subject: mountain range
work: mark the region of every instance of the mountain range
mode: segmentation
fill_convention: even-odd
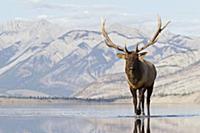
[[[77,29],[70,30],[65,26],[54,23],[44,19],[32,21],[15,20],[1,24],[0,27],[0,95],[5,96],[55,96],[85,98],[114,98],[127,97],[131,96],[128,87],[124,71],[125,62],[116,57],[117,51],[107,47],[104,42],[99,29],[93,30],[85,29]],[[153,62],[156,66],[158,73],[153,94],[161,96],[172,95],[185,95],[198,92],[200,91],[200,43],[200,37],[187,36],[174,33],[167,28],[162,34],[156,44],[146,50],[148,53],[145,59]],[[135,44],[140,41],[145,44],[152,36],[156,27],[152,27],[134,28],[116,23],[111,25],[106,25],[110,36],[114,42],[124,47],[126,43],[130,50],[135,48]]]

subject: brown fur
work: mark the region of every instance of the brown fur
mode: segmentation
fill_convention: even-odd
[[[149,62],[144,59],[143,59],[146,53],[147,52],[139,54],[133,51],[128,53],[122,54],[117,54],[118,57],[121,58],[125,59],[126,63],[125,70],[128,82],[129,85],[134,99],[134,101],[137,101],[137,95],[136,91],[139,90],[139,104],[137,104],[137,102],[134,102],[135,110],[135,112],[138,116],[141,112],[141,105],[142,107],[142,112],[144,115],[144,92],[149,89],[153,89],[153,85],[156,77],[156,69],[154,65],[150,62]],[[148,96],[149,99],[146,101],[150,100],[151,93],[150,96]],[[150,114],[149,109],[148,110],[148,114]],[[148,107],[150,106],[148,105],[147,105]],[[152,93],[152,90],[151,91]]]
[[[134,52],[132,52],[128,54],[118,54],[118,57],[126,60],[126,65],[125,70],[127,77],[129,81],[130,82],[128,83],[133,85],[129,85],[133,87],[133,89],[138,89],[144,87],[149,87],[153,84],[156,77],[156,69],[154,65],[152,63],[145,60],[141,56]],[[119,56],[120,55],[122,56]]]

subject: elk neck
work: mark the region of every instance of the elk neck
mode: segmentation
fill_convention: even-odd
[[[139,59],[137,60],[136,60],[133,62],[126,61],[126,65],[125,70],[127,77],[129,81],[130,82],[134,85],[138,85],[137,84],[142,78],[142,63]]]

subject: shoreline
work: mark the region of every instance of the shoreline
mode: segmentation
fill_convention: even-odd
[[[132,103],[132,99],[131,98],[119,99],[90,99],[72,98],[32,98],[24,97],[19,98],[11,97],[0,97],[0,106],[5,105],[40,105],[59,104],[75,104],[73,105],[80,104],[102,104],[130,104]],[[179,96],[162,96],[164,97],[159,96],[155,96],[151,98],[151,103],[154,104],[200,104],[200,91],[199,93],[189,94],[191,95]]]

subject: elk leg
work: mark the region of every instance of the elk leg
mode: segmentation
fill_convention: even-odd
[[[145,88],[144,92],[141,90],[143,89],[139,90],[140,91],[141,99],[142,109],[142,113],[141,111],[142,115],[145,115],[144,108],[144,94],[146,89]]]
[[[141,113],[141,104],[142,106],[142,111],[144,115],[144,103],[143,105],[144,101],[144,94],[146,89],[145,88],[141,88],[140,90],[139,88],[139,103],[137,109],[137,114],[140,115]]]
[[[149,117],[150,115],[150,98],[152,94],[153,88],[153,84],[151,87],[147,88],[147,113]]]
[[[136,89],[130,88],[133,98],[134,110],[135,114],[138,114],[136,113],[137,107],[137,96]]]

